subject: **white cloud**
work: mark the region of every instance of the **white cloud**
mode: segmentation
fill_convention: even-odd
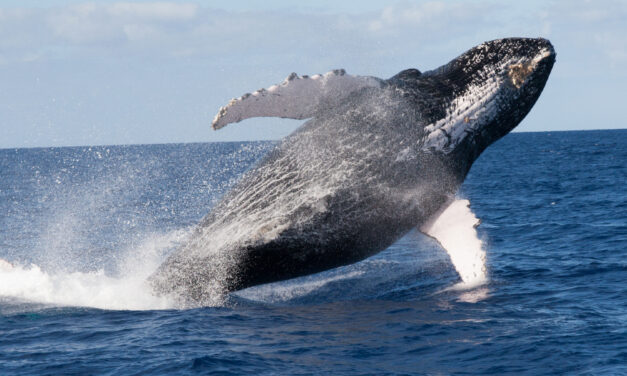
[[[312,55],[325,59],[342,62],[352,56],[364,61],[394,55],[411,58],[432,55],[436,52],[461,53],[459,46],[467,47],[484,40],[515,35],[555,37],[559,56],[564,48],[576,54],[581,47],[605,57],[613,69],[626,62],[627,50],[627,4],[619,1],[590,1],[580,0],[549,3],[537,7],[508,3],[447,1],[403,2],[365,13],[302,13],[287,10],[229,11],[207,8],[191,2],[143,2],[85,3],[53,8],[0,8],[0,48],[3,64],[35,59],[84,57],[110,55],[167,57],[182,56],[227,59],[236,57],[254,59],[271,57],[310,60]],[[590,58],[581,54],[583,60]]]
[[[380,12],[341,14],[315,13],[311,14],[283,11],[263,11],[231,12],[201,7],[193,3],[154,2],[82,3],[60,8],[14,9],[0,9],[0,46],[8,53],[7,59],[19,60],[19,56],[9,56],[13,53],[22,57],[27,49],[30,55],[57,55],[65,53],[118,53],[122,50],[131,54],[135,51],[162,56],[178,56],[182,54],[208,56],[218,53],[284,53],[336,48],[361,54],[366,52],[366,45],[391,45],[389,38],[401,37],[415,42],[436,39],[432,34],[435,30],[442,34],[440,39],[452,36],[472,23],[478,23],[490,11],[485,6],[453,2],[433,1],[428,3],[398,5],[385,8]]]
[[[72,43],[81,43],[85,44],[118,41],[134,41],[143,40],[161,35],[160,31],[177,24],[183,24],[192,20],[197,14],[198,6],[194,4],[157,2],[149,3],[124,3],[103,4],[87,3],[70,6],[65,8],[48,10],[46,16],[48,25],[54,36]]]
[[[627,2],[609,0],[601,1],[573,0],[566,2],[559,2],[550,7],[548,19],[551,24],[551,30],[555,38],[563,43],[567,58],[576,58],[581,66],[579,73],[585,68],[610,69],[624,75],[627,62]]]
[[[93,43],[106,42],[123,38],[123,33],[118,22],[107,17],[101,12],[101,7],[93,3],[75,5],[65,9],[49,11],[46,20],[49,27],[54,36],[62,40],[66,40],[73,43]]]
[[[195,136],[234,139],[276,136],[272,127],[256,129],[254,135],[238,135],[238,127],[215,133],[206,133],[213,111],[231,97],[279,82],[292,70],[302,74],[321,73],[333,68],[344,68],[353,74],[370,74],[386,78],[409,66],[424,70],[437,67],[472,46],[486,40],[510,36],[548,36],[557,48],[558,60],[545,93],[532,115],[539,119],[559,108],[572,111],[581,106],[566,106],[564,97],[581,104],[617,92],[609,98],[619,102],[627,73],[627,3],[618,1],[565,1],[546,2],[531,0],[527,2],[465,1],[407,1],[393,5],[371,6],[362,13],[356,0],[353,11],[300,12],[291,8],[271,9],[259,5],[258,10],[232,11],[208,8],[193,2],[96,2],[49,8],[0,8],[0,75],[4,90],[0,92],[0,127],[16,134],[8,144],[19,144],[31,134],[51,128],[37,143],[45,144],[55,137],[57,143],[87,143],[191,141]],[[570,114],[583,127],[600,116],[581,112]],[[85,130],[84,124],[91,124],[98,134]],[[539,120],[536,129],[549,126]],[[563,120],[555,115],[555,128]],[[610,105],[605,119],[612,120]],[[51,106],[50,98],[60,99]]]
[[[154,21],[186,21],[193,18],[197,15],[198,7],[196,4],[188,3],[173,3],[163,2],[141,3],[132,3],[122,2],[104,6],[104,11],[113,17],[129,18],[134,20],[139,19]]]
[[[469,22],[479,22],[483,21],[483,17],[488,16],[493,8],[480,3],[468,3],[436,1],[431,1],[423,3],[413,4],[401,3],[384,8],[379,17],[373,20],[369,24],[369,29],[374,32],[383,31],[398,31],[406,28],[415,29],[449,29],[454,28],[461,23],[465,24]]]

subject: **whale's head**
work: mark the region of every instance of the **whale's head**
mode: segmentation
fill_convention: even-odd
[[[442,67],[424,74],[420,78],[422,90],[428,90],[436,99],[433,115],[425,128],[424,148],[437,152],[448,154],[464,154],[470,165],[487,146],[502,137],[516,127],[531,109],[543,90],[555,60],[555,52],[550,42],[545,39],[510,38],[486,42],[469,50]]]

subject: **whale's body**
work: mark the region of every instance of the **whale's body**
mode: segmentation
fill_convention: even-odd
[[[553,48],[547,40],[514,38],[487,42],[470,50],[441,68],[422,74],[412,68],[387,80],[349,76],[341,70],[310,78],[291,75],[283,84],[239,98],[222,109],[214,121],[214,128],[252,116],[274,116],[311,119],[284,140],[238,182],[203,220],[188,243],[171,255],[150,280],[158,293],[175,295],[188,305],[209,305],[225,293],[255,285],[301,276],[356,262],[383,250],[413,228],[422,226],[432,219],[455,194],[474,161],[487,146],[512,130],[529,111],[542,91],[555,59]]]

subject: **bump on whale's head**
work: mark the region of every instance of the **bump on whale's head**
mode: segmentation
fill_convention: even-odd
[[[547,39],[509,38],[486,42],[469,50],[442,67],[424,74],[422,78],[432,83],[432,90],[440,100],[438,106],[442,111],[425,129],[425,148],[436,151],[469,153],[470,164],[489,145],[515,128],[531,109],[542,91],[555,61],[555,50]]]

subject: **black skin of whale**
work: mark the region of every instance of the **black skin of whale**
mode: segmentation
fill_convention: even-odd
[[[256,166],[246,173],[201,222],[189,242],[171,255],[149,280],[157,294],[174,294],[183,304],[194,306],[212,304],[215,293],[222,294],[256,285],[302,276],[357,262],[385,249],[409,231],[423,224],[454,196],[474,162],[485,148],[511,131],[528,113],[542,92],[555,60],[553,48],[547,40],[510,38],[485,43],[481,49],[473,48],[440,68],[421,74],[418,70],[408,69],[383,82],[383,88],[366,88],[357,92],[347,100],[329,107],[283,140]],[[521,87],[505,83],[501,89],[496,115],[467,134],[458,144],[424,150],[420,148],[429,132],[424,128],[445,118],[452,102],[472,84],[486,79],[486,74],[504,58],[512,55],[532,58],[547,48],[551,55],[538,62]],[[234,223],[250,226],[250,220],[256,227],[233,234],[228,244],[214,240],[213,236]],[[308,197],[307,189],[333,179],[331,187],[314,200],[297,201]],[[277,221],[261,214],[271,206],[290,208],[277,213]],[[410,147],[411,158],[399,158],[400,153]],[[273,228],[276,236],[263,237]],[[252,219],[260,212],[259,226]],[[276,204],[284,198],[285,204]]]

